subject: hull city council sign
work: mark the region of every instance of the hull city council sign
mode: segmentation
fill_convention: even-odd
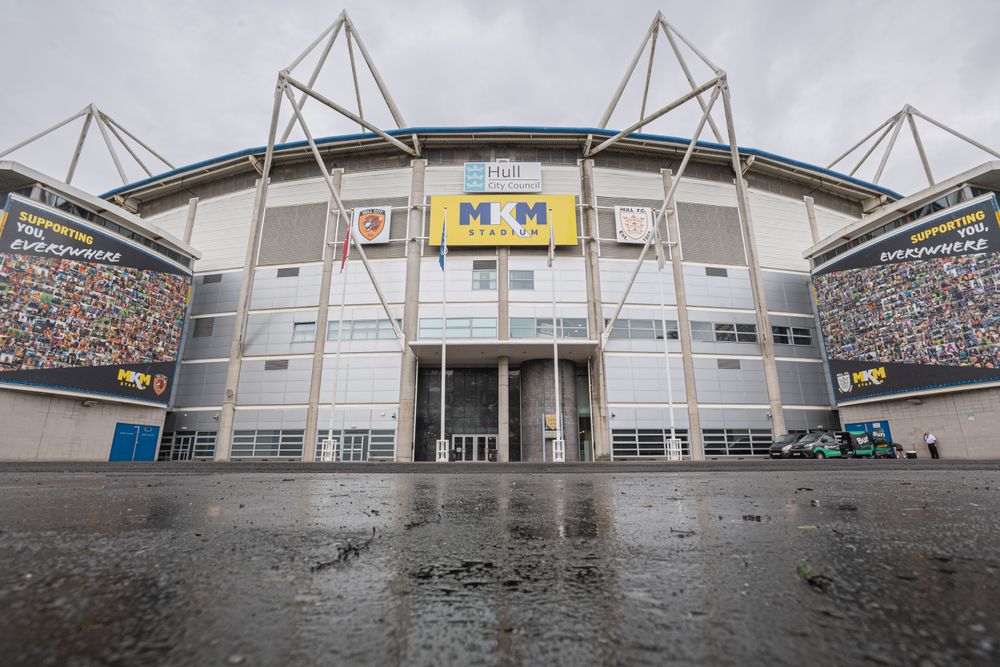
[[[464,193],[537,193],[542,191],[541,170],[541,162],[476,162],[464,164]]]
[[[439,246],[443,227],[447,216],[447,246],[545,246],[549,244],[550,234],[554,234],[555,246],[577,245],[576,199],[575,195],[508,195],[486,196],[464,195],[432,195],[428,245]]]

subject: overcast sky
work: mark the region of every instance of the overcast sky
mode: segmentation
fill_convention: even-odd
[[[1000,151],[1000,59],[995,58],[1000,5],[996,0],[839,0],[824,3],[800,0],[598,1],[507,0],[500,2],[425,0],[368,0],[345,5],[409,126],[535,125],[595,126],[657,9],[730,74],[739,143],[823,166],[907,103]],[[4,81],[0,151],[93,102],[179,166],[266,142],[275,76],[339,14],[341,4],[307,0],[176,0],[157,2],[134,0],[4,0]],[[988,160],[988,156],[923,123],[920,129],[938,179]],[[63,178],[79,128],[80,121],[9,157]],[[913,141],[905,129],[881,183],[907,194],[925,184]],[[75,184],[99,193],[120,183],[97,132],[92,131]],[[650,109],[687,91],[665,41],[658,40]],[[350,108],[355,103],[342,36],[316,88]],[[638,118],[645,59],[609,125],[622,129]],[[308,115],[317,136],[353,132],[358,127],[315,104]],[[693,110],[669,114],[646,131],[690,137],[698,119]],[[390,118],[365,71],[362,94],[367,117],[388,126]],[[871,179],[878,161],[874,160],[857,175]],[[143,175],[135,164],[125,164],[132,181]],[[312,58],[294,73],[307,80]],[[694,68],[698,79],[708,79],[706,68]]]

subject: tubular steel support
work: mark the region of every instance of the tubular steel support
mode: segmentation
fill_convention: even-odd
[[[676,43],[670,29],[664,25],[666,21],[661,21],[662,29],[669,44],[692,90],[696,88],[696,81],[682,53]],[[710,116],[708,120],[709,125],[717,142],[723,143],[722,136],[713,118]],[[697,99],[703,113],[706,108],[706,105],[700,94]]]
[[[65,181],[70,185],[74,175],[89,129],[92,119],[91,115],[87,113],[80,133],[79,138],[70,163]]]
[[[935,183],[929,162],[919,133],[916,125],[912,111],[906,114],[906,117],[910,127],[926,177],[928,181],[928,185],[933,186]]]
[[[307,86],[311,88],[314,86],[344,23],[343,12],[333,26],[333,32],[308,80]],[[281,136],[280,143],[286,142],[294,126],[294,118],[290,118],[284,131]],[[309,97],[304,92],[300,94],[299,101],[300,107],[304,107]],[[289,67],[287,71],[292,71],[297,62]],[[318,41],[308,49],[311,50]],[[323,35],[319,37],[322,39]]]
[[[670,206],[677,188],[682,178],[695,147],[713,107],[719,96],[724,83],[717,85],[699,122],[679,167],[677,177],[673,180],[665,197],[663,206],[659,210],[653,222],[654,229],[659,227]],[[647,237],[624,291],[616,306],[613,314],[601,335],[602,347],[606,345],[616,322],[619,317],[647,253],[653,241],[653,235],[649,233]]]
[[[305,135],[311,151],[323,175],[331,195],[341,211],[346,210],[342,201],[338,190],[324,163],[310,131],[290,89],[285,87],[284,91],[292,107],[294,115]],[[351,245],[357,250],[388,319],[398,342],[402,349],[403,343],[403,336],[398,326],[362,245],[357,242],[354,226],[351,224],[350,231]]]
[[[873,183],[878,184],[887,163],[888,159],[891,154],[894,147],[900,131],[902,127],[906,109],[904,108],[896,117],[894,128],[890,137],[889,142],[874,176]]]

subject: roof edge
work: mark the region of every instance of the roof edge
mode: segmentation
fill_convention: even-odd
[[[565,134],[615,136],[617,131],[597,128],[546,126],[497,126],[444,127],[427,127],[419,126],[386,131],[390,136],[403,136],[415,134],[432,135],[482,133]],[[751,155],[773,160],[795,168],[802,169],[835,179],[897,199],[902,199],[903,195],[887,188],[822,167],[767,151],[750,147],[737,146],[738,152],[743,155]],[[109,190],[99,196],[104,199],[178,175],[242,157],[264,153],[267,146],[258,146],[228,153],[191,164]],[[692,142],[690,138],[644,133],[632,133],[622,138],[688,145]],[[324,137],[315,139],[317,145],[329,144],[366,139],[377,139],[380,135],[370,132]],[[728,144],[703,141],[697,141],[696,147],[729,152],[730,148]],[[276,151],[305,147],[309,144],[306,140],[275,144]]]

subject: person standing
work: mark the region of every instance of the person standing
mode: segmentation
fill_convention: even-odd
[[[940,459],[939,455],[936,443],[937,443],[937,439],[935,435],[929,432],[924,432],[924,440],[929,450],[932,459]]]

